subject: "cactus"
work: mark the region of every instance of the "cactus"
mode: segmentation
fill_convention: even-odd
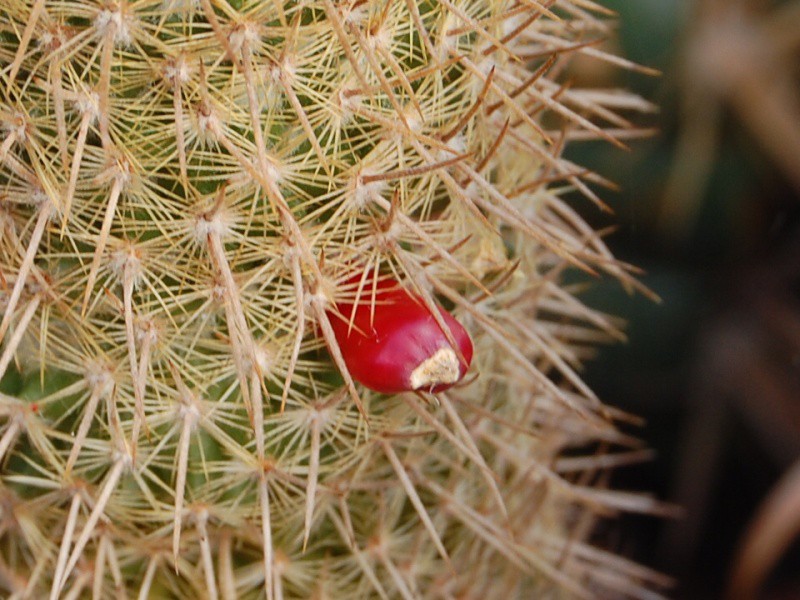
[[[621,337],[615,319],[582,304],[563,273],[604,273],[637,288],[631,268],[617,261],[568,201],[575,190],[605,208],[591,186],[609,183],[561,156],[566,142],[600,138],[616,145],[638,134],[627,114],[652,108],[633,94],[569,86],[569,58],[581,54],[625,69],[635,66],[596,47],[611,31],[608,10],[585,0],[294,1],[216,0],[3,0],[0,15],[0,269],[0,377],[0,589],[12,598],[372,598],[653,597],[665,581],[659,575],[591,544],[595,523],[621,510],[654,511],[659,506],[646,496],[604,489],[606,469],[642,457],[638,442],[617,428],[627,415],[603,405],[576,373],[596,343]],[[351,377],[332,323],[354,317],[336,308],[358,300],[379,311],[372,274],[401,286],[433,315],[444,309],[468,330],[474,345],[473,365],[463,380],[447,391],[379,394]]]

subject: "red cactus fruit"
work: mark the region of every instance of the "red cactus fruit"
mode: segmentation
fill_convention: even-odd
[[[386,393],[420,390],[435,393],[448,389],[463,378],[471,362],[473,351],[472,341],[464,327],[442,308],[438,308],[444,324],[449,331],[445,331],[421,298],[405,289],[392,279],[382,279],[374,284],[369,277],[357,299],[336,303],[337,313],[330,313],[329,317],[346,365],[354,380],[375,391]],[[350,282],[356,284],[360,276]]]

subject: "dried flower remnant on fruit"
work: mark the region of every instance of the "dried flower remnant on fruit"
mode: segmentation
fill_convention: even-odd
[[[473,349],[472,341],[464,327],[442,308],[438,308],[441,319],[436,318],[420,297],[402,288],[398,282],[391,279],[382,279],[373,283],[371,274],[353,300],[339,301],[336,306],[337,314],[329,314],[331,323],[347,367],[354,380],[377,392],[390,393],[418,390],[435,393],[448,389],[462,379],[471,364]],[[360,276],[350,280],[350,284],[357,288]]]

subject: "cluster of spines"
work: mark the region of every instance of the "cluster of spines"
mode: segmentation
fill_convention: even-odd
[[[557,588],[578,596],[607,591],[643,597],[659,577],[583,542],[597,514],[617,510],[656,510],[650,499],[592,488],[595,471],[643,457],[636,449],[572,460],[559,458],[563,450],[599,442],[625,449],[638,445],[613,427],[614,412],[604,408],[575,373],[583,348],[617,333],[608,317],[588,309],[558,284],[568,266],[605,271],[636,284],[560,195],[574,188],[603,206],[587,184],[607,182],[561,158],[564,142],[589,137],[613,141],[638,134],[616,111],[649,107],[629,95],[569,88],[558,81],[571,53],[579,52],[630,67],[590,43],[608,30],[590,2],[291,2],[230,4],[224,1],[80,3],[11,1],[0,22],[3,139],[0,145],[3,289],[1,376],[8,375],[0,406],[7,418],[0,443],[4,463],[0,581],[13,597],[95,594],[302,597],[502,597]],[[387,399],[360,389],[349,377],[327,319],[335,299],[353,293],[353,273],[387,272],[416,291],[430,307],[444,300],[475,335],[478,379],[440,396],[434,408],[413,395]]]

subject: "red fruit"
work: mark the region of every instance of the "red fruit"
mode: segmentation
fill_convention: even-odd
[[[337,304],[338,314],[329,313],[329,318],[346,365],[354,380],[373,390],[384,393],[396,393],[415,390],[422,390],[435,393],[445,390],[461,380],[469,367],[473,352],[472,341],[463,326],[441,307],[439,311],[457,347],[453,348],[447,336],[420,297],[404,289],[394,280],[380,280],[373,295],[373,281],[368,278],[353,312],[354,303],[344,301]],[[356,277],[350,281],[355,286],[361,277]]]

